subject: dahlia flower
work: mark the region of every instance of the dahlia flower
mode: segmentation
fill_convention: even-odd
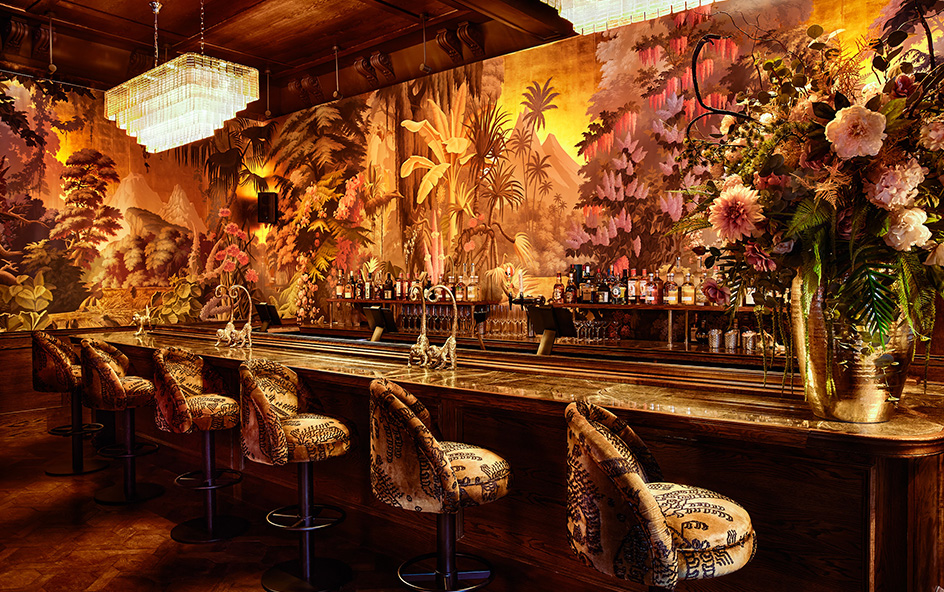
[[[765,252],[761,249],[753,242],[748,242],[745,248],[745,258],[748,264],[754,267],[755,271],[768,272],[776,270],[777,266],[775,261]]]
[[[890,228],[884,239],[887,245],[899,251],[910,251],[913,246],[922,247],[931,237],[931,232],[924,224],[927,219],[927,214],[921,208],[904,208],[892,212],[890,216]]]
[[[886,123],[885,115],[874,112],[860,105],[852,105],[838,111],[834,119],[826,125],[825,134],[837,155],[843,160],[858,156],[874,156],[878,154],[886,137],[884,131]]]
[[[734,186],[722,191],[719,197],[710,205],[708,219],[715,231],[725,240],[729,242],[738,240],[744,236],[753,234],[757,229],[756,225],[764,219],[761,206],[758,202],[758,194],[756,190],[743,186]]]
[[[910,208],[918,194],[917,186],[924,181],[927,170],[920,165],[916,159],[911,159],[907,164],[890,167],[880,167],[872,177],[874,181],[865,183],[866,194],[870,202],[889,211],[902,208]]]

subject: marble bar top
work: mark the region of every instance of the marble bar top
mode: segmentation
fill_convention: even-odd
[[[568,376],[542,374],[537,367],[532,373],[518,363],[513,370],[497,369],[494,363],[486,367],[463,361],[461,351],[457,370],[434,370],[406,366],[408,344],[386,345],[382,351],[365,342],[286,338],[258,340],[250,351],[214,345],[216,339],[205,333],[158,331],[139,336],[129,332],[99,333],[87,335],[123,347],[155,348],[177,346],[220,363],[235,365],[250,358],[267,358],[304,372],[335,375],[340,384],[363,383],[379,376],[428,391],[440,390],[487,398],[490,404],[511,409],[548,407],[543,412],[558,413],[569,401],[584,400],[616,410],[623,410],[635,425],[683,430],[685,435],[737,438],[751,441],[854,452],[861,451],[892,457],[923,456],[944,453],[944,385],[932,382],[927,389],[910,381],[892,421],[876,424],[857,424],[817,419],[797,395],[777,397],[768,393],[722,392],[634,383],[631,375],[617,382],[593,376],[593,372],[573,372]],[[666,372],[681,372],[685,369],[667,364]]]

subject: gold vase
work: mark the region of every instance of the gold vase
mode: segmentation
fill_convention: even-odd
[[[804,384],[806,399],[815,415],[824,419],[860,423],[878,423],[891,419],[904,386],[914,347],[914,335],[907,323],[901,320],[890,330],[885,348],[873,350],[866,343],[850,344],[847,336],[845,345],[840,345],[836,335],[844,325],[842,321],[835,321],[828,327],[823,313],[825,296],[822,287],[814,294],[809,314],[804,314],[801,306],[802,281],[799,274],[794,280],[791,291],[791,315],[794,334],[794,346]]]

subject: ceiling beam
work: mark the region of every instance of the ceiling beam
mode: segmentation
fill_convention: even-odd
[[[574,35],[572,24],[559,16],[556,10],[538,0],[440,0],[444,3],[459,8],[473,11],[516,30],[529,34],[543,41],[549,41]]]
[[[418,14],[391,3],[385,0],[365,0],[369,3],[375,5],[378,9],[401,16],[405,16],[413,20],[418,23],[422,21],[422,16]]]

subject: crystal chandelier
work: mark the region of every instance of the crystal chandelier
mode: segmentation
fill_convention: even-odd
[[[721,0],[540,0],[558,10],[561,17],[570,21],[578,34],[588,34],[602,31],[641,21],[653,19],[666,15],[710,4]]]
[[[155,68],[107,91],[105,95],[105,115],[132,136],[150,152],[156,153],[212,136],[214,132],[251,102],[259,99],[259,75],[256,69],[203,55],[203,4],[201,0],[201,54],[187,53],[158,66],[157,16],[162,4],[156,1],[149,3],[155,15]]]

